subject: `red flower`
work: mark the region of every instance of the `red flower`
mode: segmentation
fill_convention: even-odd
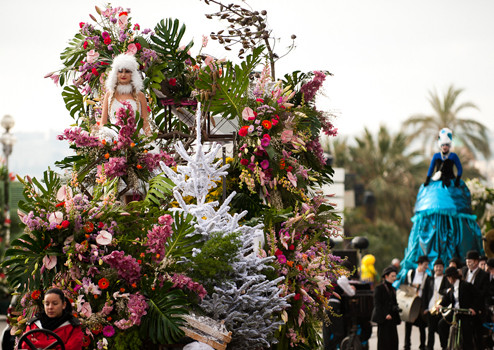
[[[300,299],[300,294],[298,293],[296,293],[294,297],[295,302],[296,301]]]
[[[294,250],[295,248],[295,247],[292,243],[289,247],[289,250]]]
[[[264,100],[261,98],[257,98],[256,101],[259,102],[264,103]]]
[[[285,161],[285,160],[283,157],[280,161],[280,169],[284,169],[286,164]]]
[[[140,30],[140,25],[136,23],[133,28],[133,30]]]
[[[141,50],[142,47],[140,43],[135,43],[136,46],[138,51]]]
[[[56,207],[60,207],[65,205],[65,201],[61,202],[57,204],[56,203]]]
[[[86,40],[83,44],[83,48],[86,49],[88,47],[88,43]]]
[[[91,72],[92,72],[93,75],[98,76],[99,74],[97,70],[95,69],[97,68],[92,68]]]
[[[271,121],[273,126],[276,126],[278,124],[278,120],[273,118]]]
[[[79,25],[81,29],[85,24],[84,22],[80,22]]]
[[[88,347],[91,343],[91,338],[89,336],[85,335],[83,335],[82,344],[84,347]]]
[[[245,126],[241,127],[238,133],[239,135],[243,137],[247,136],[248,132],[248,128],[249,128],[248,126]]]
[[[104,278],[102,278],[98,281],[98,285],[100,289],[106,289],[108,288],[110,284],[108,279]]]
[[[107,45],[109,45],[111,42],[111,38],[110,37],[106,37],[104,40],[104,44]]]
[[[119,17],[124,15],[127,16],[128,16],[128,13],[126,12],[121,12],[120,14],[119,12]]]
[[[98,228],[100,229],[104,227],[104,223],[103,222],[99,222],[98,224]]]
[[[172,78],[168,80],[169,84],[169,85],[174,86],[176,86],[176,78]]]
[[[287,168],[287,172],[291,172],[293,169],[293,167],[292,166],[288,166]]]
[[[98,324],[93,328],[92,327],[91,332],[96,335],[102,332],[103,326],[102,324]]]
[[[265,134],[264,133],[263,138],[267,138],[267,139],[271,140],[271,136],[269,134]]]
[[[38,290],[36,290],[31,293],[31,298],[34,300],[40,299],[39,298],[41,294],[42,293]]]
[[[94,224],[90,222],[87,222],[84,226],[84,228],[83,226],[85,232],[88,233],[92,232],[94,229]]]
[[[304,270],[303,269],[303,267],[299,264],[298,266],[297,264],[297,269],[300,271]]]
[[[64,228],[68,228],[70,224],[71,223],[67,220],[63,220],[65,221],[62,221],[61,226]]]
[[[272,128],[272,123],[268,120],[263,120],[262,122],[262,126],[266,129],[268,130]]]
[[[136,165],[137,169],[141,169],[144,167],[142,165],[138,164],[137,163],[137,167]]]
[[[279,249],[277,249],[275,253],[275,256],[283,255],[283,252]]]
[[[243,157],[240,161],[241,164],[245,166],[247,166],[249,164],[249,160],[248,160],[244,158]]]

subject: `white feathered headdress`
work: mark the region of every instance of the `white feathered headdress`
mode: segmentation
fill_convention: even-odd
[[[139,66],[134,56],[129,54],[123,54],[119,55],[115,57],[111,67],[112,68],[106,80],[105,86],[108,91],[114,92],[117,85],[117,75],[119,70],[123,69],[127,69],[132,71],[131,83],[137,92],[143,90],[143,81],[141,75],[139,71]]]
[[[453,133],[451,129],[448,128],[444,128],[440,130],[438,137],[438,146],[440,149],[442,145],[446,144],[450,146],[452,145],[452,141]]]

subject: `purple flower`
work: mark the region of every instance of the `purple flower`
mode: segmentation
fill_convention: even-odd
[[[106,263],[111,267],[116,269],[119,276],[131,284],[139,281],[141,277],[141,268],[135,258],[129,255],[125,255],[124,251],[113,251],[112,253],[103,257],[102,260]]]
[[[148,305],[145,297],[139,293],[129,295],[128,307],[130,315],[130,321],[135,325],[140,325],[142,317],[147,314],[146,309],[147,311]]]
[[[318,71],[314,71],[314,76],[313,80],[310,81],[303,85],[300,90],[304,95],[304,98],[306,102],[313,100],[317,92],[320,88],[325,80],[326,76],[323,72]]]
[[[261,161],[260,165],[262,169],[266,170],[269,166],[269,161],[265,159],[262,161]]]
[[[84,130],[79,127],[69,129],[65,129],[63,134],[58,136],[58,140],[67,140],[71,143],[76,145],[78,147],[97,147],[100,143],[97,137],[90,136],[88,132]]]
[[[105,337],[112,337],[115,333],[115,329],[110,325],[108,325],[103,328],[102,332]]]
[[[127,159],[124,157],[111,157],[113,158],[109,158],[109,160],[105,167],[105,173],[109,178],[113,178],[125,175],[127,166],[126,161],[127,163]]]
[[[270,143],[270,139],[266,137],[263,137],[261,140],[261,146],[266,147],[268,147]]]

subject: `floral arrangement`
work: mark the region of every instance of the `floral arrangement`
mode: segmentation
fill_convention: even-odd
[[[163,161],[166,165],[175,165],[174,159],[168,153],[156,150],[148,138],[138,133],[135,112],[128,102],[123,102],[124,106],[117,111],[116,116],[117,120],[113,130],[105,126],[98,137],[92,136],[86,131],[79,127],[67,129],[59,136],[59,140],[68,140],[73,149],[77,152],[77,156],[68,157],[63,161],[56,163],[63,168],[72,168],[75,164],[79,171],[79,177],[81,182],[87,179],[90,172],[95,175],[96,182],[104,183],[106,178],[111,179],[120,178],[125,184],[125,188],[121,189],[120,196],[130,190],[139,188],[139,180],[147,181],[159,166],[159,162]]]
[[[24,234],[13,242],[6,255],[11,258],[3,264],[9,269],[9,282],[24,294],[18,307],[24,314],[13,322],[14,332],[23,329],[26,320],[42,307],[43,292],[52,287],[59,287],[65,291],[83,325],[84,333],[84,349],[126,348],[117,344],[126,343],[142,344],[150,340],[155,343],[168,343],[182,335],[180,314],[187,313],[185,306],[200,301],[207,293],[202,285],[188,277],[175,261],[192,256],[192,249],[196,246],[192,218],[164,212],[146,200],[124,207],[120,206],[112,189],[117,179],[109,180],[94,189],[92,201],[85,195],[75,179],[71,183],[62,185],[59,177],[49,170],[44,177],[44,186],[37,180],[28,178],[25,182],[25,201],[20,203],[22,221],[25,226]]]
[[[494,228],[494,206],[491,204],[494,203],[494,188],[489,188],[482,184],[477,178],[473,180],[467,180],[466,182],[469,189],[470,189],[472,201],[472,206],[473,212],[477,217],[479,221],[479,225],[481,226],[482,232],[486,232]]]
[[[152,30],[141,30],[139,24],[132,24],[129,9],[107,7],[103,10],[96,8],[99,19],[91,15],[94,23],[81,23],[79,31],[63,54],[64,68],[49,76],[64,87],[63,97],[69,111],[78,122],[76,127],[66,130],[58,138],[68,141],[77,153],[57,164],[75,170],[65,184],[51,170],[45,174],[44,185],[35,179],[25,179],[26,201],[20,204],[25,231],[7,253],[9,260],[3,264],[13,271],[8,280],[24,294],[21,310],[36,310],[46,289],[55,285],[66,290],[84,326],[86,348],[140,349],[153,343],[166,345],[181,336],[182,315],[192,309],[201,310],[200,302],[209,290],[218,293],[208,301],[211,311],[222,302],[216,299],[233,291],[241,297],[242,282],[254,279],[282,294],[270,295],[279,302],[272,312],[272,329],[277,330],[276,349],[317,348],[320,344],[319,327],[337,278],[346,272],[338,266],[342,261],[330,253],[329,238],[338,235],[340,222],[328,197],[320,194],[320,185],[331,183],[332,169],[326,162],[319,140],[319,134],[335,135],[337,131],[328,119],[329,115],[316,109],[316,97],[330,72],[295,72],[275,82],[267,65],[257,78],[253,78],[267,48],[257,44],[239,65],[199,54],[193,59],[189,50],[193,43],[180,45],[186,27],[173,20],[162,21]],[[122,52],[132,52],[140,64],[151,114],[159,134],[167,123],[174,131],[193,132],[174,119],[168,124],[168,107],[183,105],[191,112],[202,101],[202,119],[214,116],[234,120],[238,125],[235,149],[226,181],[228,192],[238,192],[225,200],[219,174],[210,185],[182,174],[183,165],[173,170],[174,158],[165,152],[157,152],[153,140],[139,135],[139,119],[128,105],[117,112],[117,123],[98,136],[93,130],[99,116],[105,78],[113,56]],[[221,221],[210,215],[213,207],[221,203],[219,214],[242,213],[231,216],[232,222],[252,225],[251,231],[264,231],[265,245],[258,248],[259,259],[270,266],[253,277],[247,269],[226,273],[224,286],[232,285],[227,276],[238,275],[238,289],[218,288],[201,279],[201,269],[194,266],[196,257],[205,258],[198,252],[207,245],[211,229]],[[177,178],[189,183],[202,196],[190,199],[173,194],[170,181]],[[149,189],[140,200],[125,205],[118,200],[128,189],[149,182]],[[209,246],[220,256],[234,257],[237,245],[224,243],[220,234]],[[250,254],[251,246],[241,249],[249,254],[231,264],[241,269]],[[166,165],[167,173],[154,178],[161,160]],[[189,174],[204,174],[203,168],[191,164]],[[216,154],[207,154],[208,172]],[[192,160],[181,143],[182,158]],[[225,310],[239,305],[233,297]],[[20,331],[26,316],[16,321]],[[219,275],[212,266],[208,273]],[[118,187],[122,179],[127,188]],[[199,125],[196,136],[202,133]]]

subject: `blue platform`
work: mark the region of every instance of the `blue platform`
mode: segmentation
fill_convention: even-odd
[[[429,259],[431,268],[438,257],[442,259],[446,266],[452,257],[458,257],[463,260],[469,250],[476,250],[482,255],[484,254],[481,230],[476,221],[476,216],[472,214],[470,190],[462,180],[459,187],[455,187],[452,180],[449,187],[443,187],[442,181],[433,181],[427,186],[422,185],[419,190],[412,219],[413,225],[409,237],[408,246],[405,250],[405,255],[401,263],[401,268],[395,286],[399,286],[404,278],[407,270],[418,267],[416,262],[419,256],[427,255]]]

